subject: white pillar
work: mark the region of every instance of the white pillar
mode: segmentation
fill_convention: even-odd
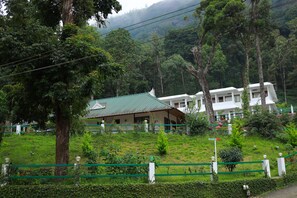
[[[235,102],[234,91],[233,93],[232,91],[232,102],[236,103]]]
[[[105,121],[103,120],[102,119],[101,124],[102,132],[106,131],[105,130]]]
[[[211,177],[211,181],[213,181],[214,180],[213,175],[214,174],[218,174],[218,164],[216,160],[215,162],[215,156],[213,156],[211,157],[212,161],[210,167]]]
[[[270,178],[271,177],[270,166],[269,160],[268,160],[266,155],[262,156],[264,157],[263,164],[262,164],[264,172],[265,170],[265,175]]]
[[[149,182],[150,184],[154,184],[155,182],[155,163],[154,162],[150,162],[149,165],[148,176]]]
[[[285,160],[283,156],[282,158],[282,153],[279,153],[279,158],[277,159],[278,167],[278,174],[281,178],[282,177],[285,175],[286,175],[286,173]]]
[[[143,121],[146,122],[144,124],[144,128],[145,132],[148,132],[149,127],[148,122],[147,120]]]
[[[16,134],[20,135],[21,131],[21,126],[22,125],[18,124],[16,126]]]
[[[291,114],[294,114],[294,109],[292,104],[291,107]]]
[[[231,120],[231,114],[229,110],[228,115],[228,120]]]
[[[228,124],[228,135],[231,135],[232,133],[232,124]]]

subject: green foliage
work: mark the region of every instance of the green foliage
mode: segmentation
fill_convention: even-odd
[[[81,147],[82,149],[83,156],[87,158],[87,161],[85,161],[89,164],[96,164],[97,158],[97,153],[96,153],[94,148],[92,144],[92,134],[89,132],[85,132],[83,136],[82,145]],[[88,167],[89,172],[92,173],[96,173],[97,171],[97,167]]]
[[[288,139],[288,143],[292,145],[294,147],[296,147],[297,145],[297,128],[295,124],[293,123],[289,123],[289,124],[285,126],[284,133],[287,134]]]
[[[252,191],[251,190],[252,196],[258,196],[266,192],[271,191],[276,189],[276,184],[275,180],[267,179],[259,179],[255,180],[249,180],[229,182],[222,182],[214,184],[199,182],[191,182],[176,184],[169,183],[165,184],[159,184],[149,185],[145,184],[123,185],[82,185],[78,186],[68,185],[17,185],[9,185],[0,188],[0,194],[5,196],[7,198],[19,197],[20,198],[25,198],[29,196],[34,197],[40,197],[45,196],[45,191],[47,197],[96,197],[100,195],[104,197],[202,197],[209,198],[216,197],[227,198],[231,197],[244,198],[246,197],[246,192],[242,188],[243,185],[248,185]]]
[[[276,115],[272,114],[265,110],[261,111],[258,111],[251,115],[250,116],[247,120],[246,125],[248,127],[249,133],[256,134],[258,134],[266,138],[272,138],[276,137],[276,133],[280,130],[280,122]]]
[[[168,153],[168,138],[165,132],[163,131],[165,130],[160,130],[158,135],[157,142],[157,149],[160,155],[164,155]]]
[[[104,162],[107,164],[142,164],[147,163],[147,159],[143,156],[136,154],[130,153],[132,152],[127,153],[123,156],[119,155],[120,148],[117,146],[113,145],[101,150],[100,156],[103,157]],[[127,166],[108,166],[106,169],[107,174],[146,174],[148,170],[147,167]]]
[[[190,113],[186,114],[186,124],[190,129],[190,135],[203,135],[210,131],[209,126],[209,122],[205,114],[201,113],[191,112],[193,113]]]
[[[244,131],[243,130],[244,124],[244,120],[240,119],[237,119],[233,122],[232,127],[232,134],[230,136],[230,141],[229,143],[231,147],[238,147],[241,151],[243,144],[243,135]]]
[[[239,161],[243,160],[243,155],[240,149],[236,147],[231,147],[219,151],[219,156],[222,160],[224,162],[241,162]],[[236,168],[236,164],[226,164],[225,167],[231,172]]]
[[[248,118],[250,114],[249,107],[249,98],[248,91],[245,87],[242,93],[241,100],[242,98],[242,108],[243,114],[245,118]]]

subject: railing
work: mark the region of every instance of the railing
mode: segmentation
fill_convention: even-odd
[[[183,164],[157,164],[158,167],[157,172],[160,172],[155,174],[156,177],[160,177],[183,176],[192,176],[205,175],[209,175],[213,174],[211,173],[209,168],[211,164],[212,163],[185,163]],[[187,169],[180,170],[174,169],[171,171],[175,171],[175,173],[169,173],[171,170],[169,172],[169,168],[171,167],[187,167]],[[167,167],[167,169],[166,173],[159,173],[161,172],[165,172],[163,168],[162,170],[162,167]],[[203,169],[197,170],[196,168],[199,167],[203,167]],[[209,171],[205,171],[204,168],[206,166]],[[184,173],[181,173],[182,172]]]
[[[232,171],[225,172],[223,171],[219,171],[218,174],[221,175],[239,174],[250,173],[264,173],[265,171],[261,165],[261,169],[244,170]],[[260,161],[256,161],[240,162],[218,162],[218,165],[228,166],[229,165],[242,165],[257,164],[261,164],[262,166],[263,162],[261,159],[261,161],[259,160]],[[243,167],[236,167],[236,169],[240,169]]]
[[[297,157],[297,152],[293,152],[295,153],[292,153],[288,155],[284,156],[286,163],[286,167],[288,167],[294,165],[294,164],[297,165],[297,159],[296,155]]]

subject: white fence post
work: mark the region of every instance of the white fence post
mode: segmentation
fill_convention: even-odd
[[[148,179],[150,184],[154,184],[155,182],[155,166],[154,157],[152,156],[151,155],[150,160],[148,174]]]
[[[278,167],[278,175],[281,177],[285,175],[286,175],[285,158],[284,160],[284,156],[283,158],[282,153],[279,153],[279,158],[277,159]]]
[[[214,174],[218,174],[218,164],[216,160],[215,162],[215,157],[213,156],[211,157],[212,161],[210,167],[211,177],[211,181],[214,181]]]
[[[2,164],[1,171],[1,175],[3,175],[4,180],[2,181],[5,181],[1,184],[0,185],[1,186],[5,186],[8,182],[9,172],[10,160],[9,158],[5,158],[5,162],[6,163]]]
[[[231,135],[232,133],[232,124],[228,124],[228,135]]]
[[[146,119],[144,122],[144,126],[145,132],[148,132],[149,128],[148,121]]]
[[[265,175],[270,178],[271,178],[270,165],[268,158],[267,160],[267,155],[263,155],[264,158],[262,166],[263,166],[263,170],[265,171]]]

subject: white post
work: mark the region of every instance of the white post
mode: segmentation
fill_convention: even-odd
[[[291,107],[291,114],[294,114],[294,109],[292,104]]]
[[[22,125],[18,124],[16,126],[16,134],[20,135],[21,131],[21,126]]]
[[[281,178],[282,177],[285,175],[286,175],[286,173],[285,160],[283,156],[282,158],[282,153],[279,153],[279,158],[277,159],[278,167],[278,174]]]
[[[101,122],[101,126],[102,132],[105,132],[105,121],[103,119]]]
[[[214,180],[213,175],[218,173],[218,164],[216,160],[215,162],[215,158],[213,155],[211,158],[212,161],[210,167],[211,177],[211,181],[213,181]]]
[[[155,182],[155,163],[154,162],[150,162],[149,165],[148,176],[149,182],[150,184],[154,184]]]
[[[232,124],[228,124],[228,135],[231,135],[232,133]]]
[[[148,122],[147,120],[143,121],[145,122],[144,125],[145,132],[148,132],[149,127]]]
[[[216,142],[216,137],[214,141],[215,153],[215,162],[217,162],[217,155]]]
[[[231,118],[231,114],[229,110],[228,115],[228,119],[230,122]]]
[[[264,159],[263,162],[262,166],[263,164],[263,170],[265,171],[265,175],[270,178],[271,177],[270,166],[269,160],[268,160],[266,155],[263,155]]]

